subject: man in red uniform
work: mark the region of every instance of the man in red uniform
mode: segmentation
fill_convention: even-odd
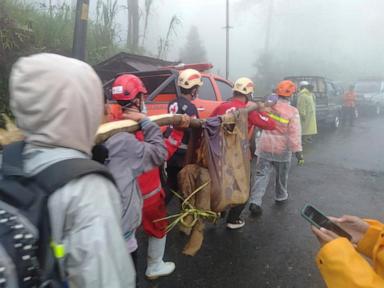
[[[211,116],[222,115],[238,109],[239,108],[245,108],[254,91],[254,83],[248,78],[242,77],[237,80],[234,85],[233,92],[233,98],[229,101],[225,102],[221,104],[212,112]],[[276,124],[268,115],[266,112],[253,111],[249,113],[248,119],[249,127],[256,126],[261,129],[270,130],[275,129]],[[238,229],[244,226],[245,222],[240,217],[241,213],[244,208],[246,204],[242,204],[234,207],[230,209],[227,219],[227,228],[232,229]]]
[[[131,174],[135,176],[138,185],[134,184],[134,187],[138,187],[141,193],[140,204],[141,219],[145,232],[149,235],[147,257],[147,268],[145,274],[149,279],[154,279],[171,274],[175,269],[175,264],[172,262],[164,262],[163,259],[165,249],[166,239],[165,231],[168,224],[166,220],[160,221],[154,221],[166,217],[165,194],[162,188],[160,178],[160,171],[159,167],[146,165],[144,170],[143,159],[138,159],[139,161],[130,163]],[[113,89],[115,100],[130,98],[136,101],[131,101],[119,102],[120,109],[110,110],[108,119],[111,121],[125,119],[125,113],[143,113],[143,97],[147,92],[141,80],[135,75],[127,74],[120,76],[121,80],[118,84],[114,83]],[[184,131],[180,129],[189,127],[190,119],[189,115],[183,115],[181,123],[173,129],[170,135],[164,142],[167,152],[166,159],[169,159],[175,152],[183,139]],[[140,131],[135,134],[136,139],[142,142],[143,145],[149,146],[153,144],[145,133]],[[136,251],[132,253],[135,260],[137,256]]]
[[[160,173],[160,168],[158,167],[142,174],[137,178],[139,187],[143,197],[143,209],[142,222],[144,230],[149,237],[148,242],[148,251],[146,275],[149,279],[154,279],[171,274],[175,268],[175,264],[172,262],[164,262],[163,259],[166,241],[166,235],[165,231],[168,224],[168,220],[155,221],[166,217],[167,213],[165,201],[165,193],[161,184]],[[173,129],[169,137],[165,139],[165,144],[168,152],[167,161],[175,153],[183,139],[184,133],[183,128],[188,128],[190,120],[189,116],[184,114],[183,116],[182,123]],[[144,141],[144,136],[142,132],[136,133],[136,138],[140,141]]]

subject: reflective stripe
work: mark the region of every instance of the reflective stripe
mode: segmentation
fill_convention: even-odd
[[[188,145],[183,143],[181,143],[178,148],[181,149],[187,150],[188,149]]]
[[[161,187],[160,186],[158,187],[154,190],[147,194],[143,195],[143,200],[147,199],[155,195],[161,191]]]
[[[288,124],[290,121],[289,120],[284,118],[271,113],[269,113],[268,116],[273,119],[283,124]]]
[[[65,248],[63,244],[56,244],[55,242],[51,241],[51,247],[53,251],[54,257],[57,259],[63,258],[65,255]]]
[[[168,139],[169,143],[174,146],[178,143],[177,142],[172,136],[169,136]]]

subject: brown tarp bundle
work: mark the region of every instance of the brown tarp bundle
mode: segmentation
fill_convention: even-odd
[[[235,113],[234,122],[232,117],[223,116],[208,119],[203,126],[203,140],[198,155],[198,162],[184,167],[179,174],[180,191],[185,199],[190,195],[198,188],[205,183],[210,182],[210,184],[196,194],[190,199],[190,203],[195,207],[202,210],[210,210],[216,212],[221,212],[233,205],[237,205],[245,203],[249,197],[250,173],[250,157],[248,135],[248,115],[246,110],[240,110]],[[180,230],[191,236],[189,241],[185,247],[183,253],[191,256],[195,255],[202,245],[204,224],[203,219],[199,219],[192,229],[183,227]],[[186,222],[194,220],[190,217]]]

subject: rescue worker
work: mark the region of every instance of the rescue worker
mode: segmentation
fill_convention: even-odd
[[[353,85],[350,85],[349,89],[344,93],[343,98],[343,104],[342,111],[343,119],[343,123],[345,126],[348,122],[350,126],[352,126],[356,117],[356,101],[357,97]]]
[[[313,93],[313,86],[309,82],[305,81],[301,81],[299,85],[300,90],[298,94],[297,106],[300,116],[302,130],[302,134],[304,142],[311,143],[312,141],[312,136],[317,134],[316,106],[315,101],[315,97]]]
[[[253,216],[259,216],[262,212],[262,199],[265,193],[270,179],[273,174],[273,170],[276,170],[276,175],[275,200],[276,204],[282,203],[288,199],[288,193],[287,189],[289,168],[291,161],[292,153],[295,153],[299,165],[304,165],[304,160],[302,152],[300,118],[298,110],[290,104],[290,98],[296,90],[295,84],[289,80],[284,80],[277,85],[276,89],[276,93],[279,97],[275,105],[272,106],[272,111],[269,116],[276,121],[276,130],[264,130],[257,141],[256,149],[257,161],[255,178],[252,184],[249,208]]]
[[[166,242],[166,229],[168,225],[168,220],[158,220],[160,219],[164,219],[167,215],[165,199],[165,193],[161,184],[160,171],[159,166],[153,169],[140,175],[137,180],[144,200],[143,207],[143,218],[142,222],[145,233],[149,236],[148,240],[147,261],[147,268],[145,273],[146,277],[152,280],[171,274],[175,269],[175,264],[172,262],[164,262],[163,259]],[[182,123],[173,129],[169,137],[165,139],[165,144],[168,152],[167,159],[169,159],[176,151],[180,144],[184,134],[183,128],[188,128],[190,120],[189,116],[183,114]],[[136,133],[136,138],[140,141],[144,141],[144,136],[142,132]]]
[[[316,262],[322,276],[326,283],[328,288],[337,288],[341,287],[356,288],[373,288],[384,287],[384,253],[383,246],[384,224],[375,220],[364,220],[354,216],[345,215],[340,218],[329,218],[352,236],[351,242],[347,239],[339,236],[332,232],[323,228],[319,229],[312,227],[313,232],[317,237],[322,246],[316,258]],[[364,258],[366,257],[372,260],[371,264]]]
[[[92,68],[87,64],[78,60],[53,54],[38,54],[27,57],[20,58],[12,68],[10,79],[10,106],[19,128],[25,136],[26,146],[23,153],[25,174],[34,176],[49,166],[62,160],[79,158],[90,159],[95,134],[103,116],[103,96],[102,83]],[[121,201],[116,187],[111,181],[100,175],[92,174],[71,181],[53,193],[48,202],[52,232],[52,240],[63,245],[65,252],[63,263],[68,287],[81,288],[100,288],[104,287],[119,288],[135,287],[135,273],[132,261],[122,236],[121,221]]]
[[[168,108],[168,112],[171,114],[185,114],[193,118],[199,118],[197,107],[192,102],[198,94],[199,87],[203,86],[201,75],[196,69],[187,69],[180,72],[177,83],[180,89],[181,95],[169,103]],[[192,129],[186,129],[182,142],[177,150],[167,163],[167,186],[176,192],[178,189],[177,175],[182,168],[191,161],[191,155],[187,155],[188,146],[190,146],[189,152],[194,151],[193,146],[193,142]],[[172,199],[173,195],[172,191],[167,191],[166,204]],[[169,135],[172,130],[170,127],[165,135]]]
[[[163,164],[167,156],[167,151],[164,142],[162,133],[159,127],[148,119],[142,112],[144,104],[144,96],[147,92],[140,79],[133,75],[125,74],[116,78],[112,87],[112,97],[122,108],[121,119],[130,119],[138,122],[143,134],[143,142],[137,140],[133,134],[122,132],[116,134],[109,138],[104,144],[108,151],[108,157],[105,163],[115,178],[120,192],[122,203],[122,223],[124,236],[128,251],[132,254],[135,264],[137,263],[137,250],[138,246],[135,236],[135,230],[140,226],[142,218],[142,208],[143,200],[136,179],[139,175]]]
[[[219,115],[223,115],[230,112],[240,108],[245,108],[249,100],[251,99],[254,92],[254,84],[251,79],[245,77],[241,77],[234,83],[233,92],[233,96],[230,101],[224,102],[222,103],[212,112],[211,117]],[[251,111],[248,116],[248,122],[249,128],[255,126],[261,129],[271,130],[275,129],[275,122],[269,118],[266,112]],[[228,214],[226,227],[230,229],[239,229],[245,225],[245,221],[240,218],[240,216],[246,204],[242,204],[231,208]],[[263,110],[264,106],[260,103],[256,104],[257,103],[253,104],[259,106],[259,110]]]

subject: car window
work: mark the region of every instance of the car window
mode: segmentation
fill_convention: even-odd
[[[382,82],[376,81],[358,81],[355,85],[355,91],[362,94],[365,93],[377,93],[380,91],[381,83]]]
[[[325,93],[326,87],[325,83],[324,81],[319,79],[317,82],[317,87],[316,91],[320,93]]]
[[[199,89],[198,94],[198,98],[206,100],[215,101],[216,101],[216,97],[213,86],[209,78],[205,77],[203,77],[202,80],[203,80],[203,84]]]
[[[232,96],[232,87],[227,83],[223,81],[219,80],[216,79],[216,82],[219,88],[220,92],[221,92],[222,100],[227,100],[231,98]]]
[[[332,83],[328,82],[326,82],[327,89],[327,93],[328,97],[335,97],[336,95],[336,91]]]

